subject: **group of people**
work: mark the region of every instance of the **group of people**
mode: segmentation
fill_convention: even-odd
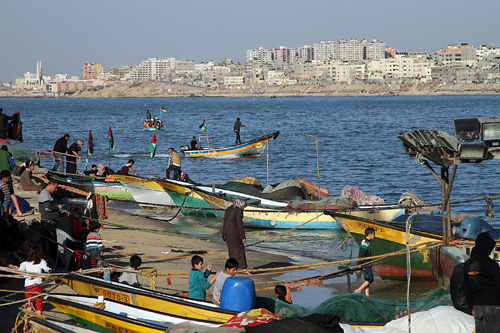
[[[146,114],[146,118],[144,121],[144,127],[147,128],[153,128],[160,129],[164,126],[163,121],[155,117],[156,118],[152,118],[149,110],[147,110]]]

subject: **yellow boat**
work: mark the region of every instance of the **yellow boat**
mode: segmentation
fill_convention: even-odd
[[[238,312],[221,309],[210,302],[200,301],[145,289],[131,286],[125,284],[114,282],[107,282],[99,278],[80,275],[81,274],[72,273],[62,279],[67,285],[80,295],[91,296],[103,296],[114,301],[132,305],[171,315],[186,317],[198,320],[209,320],[215,322],[225,323]]]
[[[170,326],[180,323],[189,322],[209,327],[217,327],[222,324],[205,320],[194,320],[190,318],[170,315],[134,306],[107,300],[103,298],[68,295],[51,294],[46,296],[46,300],[61,311],[83,326],[103,332],[135,332],[164,333]]]
[[[37,317],[29,317],[28,320],[33,332],[42,333],[99,333],[100,331],[70,324],[56,320],[52,319],[44,319]]]

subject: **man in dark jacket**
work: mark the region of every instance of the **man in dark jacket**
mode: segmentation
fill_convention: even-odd
[[[39,205],[39,210],[41,214],[41,218],[42,222],[45,221],[55,221],[59,220],[60,214],[59,210],[64,206],[56,203],[52,196],[52,194],[56,191],[58,187],[58,183],[54,180],[50,180],[46,186],[41,192],[38,199]]]
[[[8,120],[11,120],[15,118],[12,116],[8,116],[4,114],[3,115],[3,110],[4,109],[0,108],[0,139],[7,140],[8,138],[8,131],[9,127]]]
[[[57,140],[53,149],[54,155],[55,160],[56,158],[56,162],[52,170],[56,172],[59,167],[59,172],[64,172],[64,155],[68,150],[67,143],[70,137],[69,133],[65,135]]]
[[[496,244],[494,240],[490,237],[488,233],[483,233],[477,236],[474,247],[471,254],[471,258],[464,263],[465,285],[465,293],[469,304],[473,309],[476,331],[477,333],[492,332],[500,332],[500,268],[497,262],[496,262],[489,257]]]

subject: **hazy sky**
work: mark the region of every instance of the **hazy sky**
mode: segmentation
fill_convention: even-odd
[[[44,74],[53,76],[58,73],[82,76],[81,65],[87,62],[101,63],[106,71],[113,66],[136,64],[150,57],[221,62],[225,57],[237,62],[245,62],[247,50],[260,47],[269,48],[283,46],[295,48],[323,40],[360,39],[378,39],[401,51],[425,51],[430,53],[451,44],[467,43],[477,47],[482,44],[500,45],[500,0],[351,0],[339,1],[253,0],[249,1],[229,0],[143,0],[139,1],[121,0],[47,0],[2,1],[0,8],[0,81],[16,81],[14,76],[36,71],[36,61],[41,59]]]

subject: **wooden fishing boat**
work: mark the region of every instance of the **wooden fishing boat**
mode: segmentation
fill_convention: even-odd
[[[115,179],[113,175],[105,177],[93,177],[85,175],[69,174],[52,171],[48,171],[47,178],[56,180],[60,186],[57,191],[52,195],[56,198],[61,197],[68,197],[72,198],[77,197],[83,197],[87,195],[82,192],[89,193],[94,193],[108,196],[109,199],[116,200],[134,200],[131,194],[121,182]],[[77,191],[72,191],[71,189],[75,189]]]
[[[59,294],[51,294],[46,296],[46,300],[80,324],[93,329],[103,332],[140,332],[163,333],[172,325],[185,322],[190,322],[209,327],[219,327],[221,323],[206,320],[170,315],[132,305],[128,305],[102,298]]]
[[[41,333],[96,333],[101,332],[96,330],[75,325],[52,319],[44,319],[37,317],[29,317],[29,324],[34,332]]]
[[[315,210],[309,209],[296,209],[292,208],[266,205],[264,201],[256,202],[247,201],[247,206],[244,211],[243,222],[244,226],[251,227],[279,229],[290,229],[300,226],[299,229],[342,229],[342,226],[332,217],[324,213],[324,209],[319,209]],[[214,210],[214,212],[219,221],[223,222],[225,210],[232,205],[232,200],[233,199],[205,191],[195,187],[194,191],[208,203]],[[352,212],[353,216],[362,216],[369,218],[372,216],[379,218],[388,220],[401,213],[401,209],[397,208],[383,210],[379,209],[356,211]],[[344,207],[345,210],[353,207]],[[339,204],[339,209],[342,209]]]
[[[268,142],[271,138],[275,139],[279,136],[279,131],[269,134],[262,136],[237,145],[197,149],[193,150],[189,149],[189,146],[182,146],[179,150],[183,153],[184,157],[194,157],[217,158],[225,158],[227,159],[245,157],[259,157],[264,153]]]
[[[103,296],[114,301],[137,306],[164,313],[196,319],[202,319],[224,323],[237,313],[236,312],[222,309],[209,302],[200,301],[136,287],[116,282],[107,282],[99,278],[80,275],[73,273],[61,279],[78,294],[86,296]]]
[[[329,215],[335,219],[354,239],[359,245],[365,237],[365,229],[369,227],[373,228],[376,232],[376,237],[371,242],[372,257],[402,250],[406,248],[406,229],[404,224],[387,221],[386,222],[374,219],[367,219],[362,217],[330,211],[325,211],[325,214]],[[424,280],[433,280],[431,261],[429,259],[428,252],[425,248],[426,245],[438,243],[442,241],[442,233],[420,229],[412,223],[409,241],[410,246],[422,246],[422,251],[415,252],[411,254],[411,274],[412,278]],[[374,269],[381,278],[395,280],[407,280],[407,268],[405,256],[400,256],[374,265]]]
[[[112,176],[123,185],[124,185],[135,201],[143,208],[163,206],[173,206],[175,204],[169,194],[165,191],[163,187],[159,185],[155,178],[151,179],[128,175],[116,174]]]

